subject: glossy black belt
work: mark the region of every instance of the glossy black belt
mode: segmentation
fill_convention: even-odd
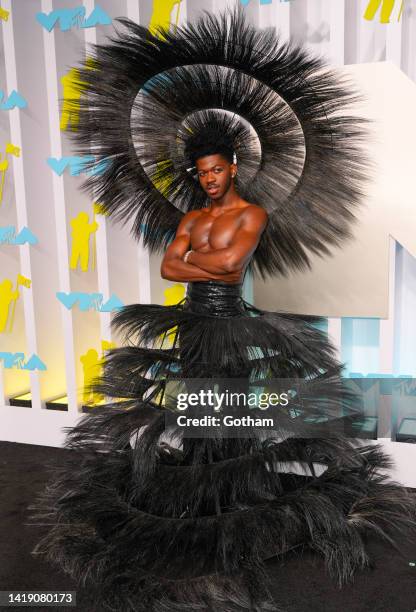
[[[234,284],[217,281],[198,281],[188,283],[185,304],[185,308],[197,313],[220,317],[224,317],[241,315],[244,311],[244,302],[242,298],[242,283]]]

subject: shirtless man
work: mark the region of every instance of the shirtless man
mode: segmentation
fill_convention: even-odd
[[[166,251],[161,266],[161,277],[170,280],[187,282],[212,280],[236,284],[243,282],[245,270],[266,226],[268,215],[264,209],[242,199],[236,191],[234,181],[237,171],[237,166],[233,161],[232,151],[219,147],[219,152],[203,155],[195,159],[200,185],[212,201],[208,207],[188,212],[179,224],[175,238]]]

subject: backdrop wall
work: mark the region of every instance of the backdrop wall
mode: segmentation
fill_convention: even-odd
[[[120,305],[138,301],[162,303],[181,299],[185,286],[160,279],[160,256],[151,256],[130,237],[129,226],[119,227],[100,214],[99,204],[78,189],[83,178],[82,159],[73,157],[66,130],[76,127],[77,116],[68,112],[65,101],[72,96],[73,66],[79,62],[89,43],[102,42],[114,32],[116,16],[127,16],[144,25],[173,27],[197,18],[203,9],[214,13],[239,2],[254,25],[279,28],[282,36],[309,46],[314,53],[323,54],[357,83],[367,97],[361,110],[375,121],[375,138],[370,144],[377,166],[365,207],[360,213],[354,240],[330,259],[314,261],[313,271],[264,282],[247,278],[244,296],[262,307],[328,316],[328,331],[347,365],[346,373],[416,375],[414,302],[416,298],[415,267],[416,243],[413,182],[416,86],[416,2],[363,0],[139,0],[87,0],[72,3],[67,0],[3,0],[0,11],[0,92],[0,407],[0,438],[57,445],[62,442],[61,427],[79,417],[80,406],[90,398],[83,396],[84,381],[96,373],[103,350],[120,339],[110,336],[111,312]],[[45,410],[46,401],[62,398],[53,410]],[[16,396],[27,393],[18,406],[8,406]]]

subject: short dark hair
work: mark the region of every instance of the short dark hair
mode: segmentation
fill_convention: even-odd
[[[232,140],[218,130],[207,128],[207,129],[194,135],[190,136],[185,145],[185,153],[186,155],[194,166],[199,158],[209,155],[219,154],[223,156],[229,163],[233,163],[234,157],[234,149]]]

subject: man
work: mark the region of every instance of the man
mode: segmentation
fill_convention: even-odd
[[[237,284],[243,281],[245,270],[267,224],[268,215],[263,208],[247,202],[238,195],[234,182],[237,172],[232,144],[219,135],[210,134],[205,138],[193,138],[188,148],[188,155],[196,168],[200,185],[210,199],[210,205],[205,208],[188,212],[179,224],[175,238],[166,251],[161,266],[161,276],[166,279],[177,281],[200,281],[211,280]]]

